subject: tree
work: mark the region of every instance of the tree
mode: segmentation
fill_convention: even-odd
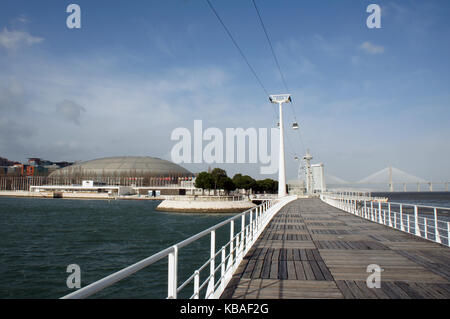
[[[236,187],[232,179],[227,176],[228,177],[221,177],[218,182],[217,186],[221,189],[222,189],[226,192],[227,196],[231,190],[232,191],[236,189]]]
[[[236,188],[240,189],[244,189],[247,191],[251,189],[256,189],[257,185],[255,180],[251,177],[247,175],[243,176],[242,174],[237,174],[233,177],[233,181],[236,186]]]
[[[278,181],[276,181],[272,179],[265,179],[263,180],[259,180],[256,182],[257,186],[257,190],[260,192],[275,193],[278,191]]]
[[[212,189],[214,186],[214,182],[212,177],[210,173],[205,172],[201,172],[196,178],[195,182],[195,186],[196,188],[207,189]]]
[[[216,168],[212,170],[210,175],[211,175],[213,181],[214,191],[215,196],[216,194],[217,187],[221,188],[219,185],[220,182],[222,178],[223,179],[227,178],[227,174],[225,170],[218,168]]]

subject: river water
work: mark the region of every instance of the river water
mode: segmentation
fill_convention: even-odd
[[[0,198],[0,233],[1,237],[0,254],[0,298],[59,298],[73,291],[66,286],[68,265],[75,264],[80,265],[82,286],[89,284],[189,237],[232,216],[228,214],[185,214],[158,212],[155,209],[159,202],[152,201],[100,200],[65,200],[22,198]],[[167,291],[167,257],[165,259],[145,269],[96,295],[101,298],[165,298]],[[205,239],[180,251],[180,277],[187,276],[192,267],[197,267],[209,257],[209,237]]]

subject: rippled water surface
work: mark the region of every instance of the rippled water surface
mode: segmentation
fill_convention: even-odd
[[[154,208],[160,203],[153,201],[127,201],[123,200],[107,201],[96,201],[19,198],[0,198],[0,216],[2,220],[0,226],[1,241],[0,250],[0,298],[58,298],[71,292],[66,285],[68,264],[80,265],[82,286],[86,285],[134,263],[220,222],[233,216],[228,214],[182,214],[158,212]],[[166,298],[167,259],[164,259],[100,293],[95,296],[103,298]],[[188,247],[180,252],[180,277],[187,276],[190,270],[208,258],[209,250],[209,237]]]

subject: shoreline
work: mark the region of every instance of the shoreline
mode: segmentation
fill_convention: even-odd
[[[147,197],[134,195],[113,197],[106,193],[60,193],[56,198],[53,192],[40,192],[18,191],[0,191],[0,197],[11,198],[27,198],[46,199],[77,200],[109,200],[150,201],[159,201],[161,202],[154,210],[165,212],[184,213],[206,213],[210,214],[229,213],[240,213],[244,211],[257,206],[251,201],[222,201],[224,200],[205,201],[188,199],[174,200],[168,199],[164,196],[156,197]]]
[[[162,201],[166,198],[162,197],[148,197],[132,195],[128,196],[119,196],[113,197],[106,193],[94,194],[96,193],[85,193],[87,194],[79,193],[60,193],[63,197],[55,197],[52,192],[42,192],[16,191],[0,191],[0,197],[19,198],[32,198],[55,199],[71,199],[90,200],[88,199],[97,200],[141,200]]]

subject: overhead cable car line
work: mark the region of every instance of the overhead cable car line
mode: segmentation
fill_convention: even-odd
[[[252,66],[249,62],[247,58],[240,47],[236,41],[228,28],[210,1],[211,0],[206,0],[210,8],[224,29],[236,48],[239,52],[241,56],[244,60],[253,75],[265,94],[265,96],[269,96],[269,94],[267,90],[263,84],[261,80]],[[276,119],[276,111],[273,107],[272,110],[275,112],[274,115]]]
[[[287,92],[290,92],[289,88],[287,85],[286,80],[283,73],[273,47],[272,42],[266,28],[259,10],[255,0],[252,0],[255,9],[259,19],[261,25],[264,32],[270,48],[273,57],[276,65],[280,74],[281,79],[283,83],[284,87]],[[305,149],[302,137],[301,136],[298,127],[298,123],[294,106],[293,107],[293,102],[291,102],[291,109],[293,113],[295,122],[294,125],[294,129],[297,130],[300,142],[302,146],[303,150],[304,154],[305,153]]]
[[[210,7],[213,12],[223,27],[233,43],[246,63],[249,68],[257,81],[267,96],[269,96],[269,94],[267,90],[251,65],[243,52],[240,47],[237,43],[229,30],[215,9],[209,0],[206,0]]]
[[[210,1],[211,0],[206,0],[210,8],[224,29],[236,48],[237,49],[257,81],[267,97],[268,96],[270,95],[257,74],[254,68],[252,67],[247,58],[240,47],[237,42],[234,38],[231,32],[225,24],[224,22]],[[294,150],[290,144],[291,144],[288,136],[286,134],[288,145]],[[279,117],[278,116],[276,110],[272,108],[275,114],[275,118]],[[293,156],[297,155],[293,153],[289,150],[288,150]]]
[[[287,86],[285,78],[282,71],[278,60],[274,51],[274,49],[271,41],[267,31],[264,23],[261,16],[258,8],[256,4],[255,0],[252,0],[254,6],[260,21],[262,27],[269,44],[271,51],[282,80],[284,86],[288,93],[289,91],[288,86]]]

